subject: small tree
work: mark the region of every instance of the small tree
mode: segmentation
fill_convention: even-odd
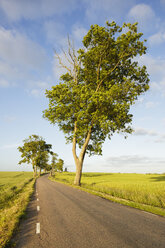
[[[70,66],[66,66],[62,61],[60,56],[56,54],[60,64],[69,72],[61,76],[59,84],[46,91],[46,95],[49,99],[49,108],[44,111],[44,117],[49,120],[51,124],[58,124],[59,128],[63,131],[68,142],[72,142],[72,151],[76,166],[76,174],[74,184],[80,185],[83,163],[87,151],[90,155],[97,154],[102,155],[102,145],[107,137],[110,139],[115,132],[132,133],[131,125],[133,115],[129,113],[131,105],[139,98],[137,97],[149,89],[148,85],[149,81],[147,72],[145,66],[140,67],[135,59],[140,56],[146,53],[146,48],[141,38],[143,34],[137,32],[137,23],[133,24],[125,24],[121,27],[117,26],[115,22],[110,23],[108,21],[106,27],[101,27],[97,25],[93,25],[83,40],[84,48],[78,50],[77,55],[69,41],[68,55],[64,53],[67,59],[70,63]],[[77,144],[81,150],[79,156],[77,154]]]
[[[56,171],[57,163],[57,157],[58,157],[57,153],[54,153],[53,151],[52,155],[51,166],[52,170],[51,168],[51,174],[50,172],[51,176],[55,173],[53,172]]]
[[[38,167],[42,168],[46,162],[47,160],[48,153],[52,151],[49,150],[52,148],[52,145],[46,143],[43,138],[37,135],[32,135],[27,139],[26,139],[23,141],[24,143],[22,147],[18,147],[18,149],[22,154],[21,153],[22,160],[18,162],[20,163],[18,164],[25,163],[31,163],[33,168],[34,174],[35,177],[37,173],[37,167]]]
[[[63,170],[64,161],[62,159],[58,159],[57,164],[57,171],[62,172]]]

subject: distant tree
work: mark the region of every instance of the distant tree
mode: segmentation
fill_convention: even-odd
[[[48,153],[52,152],[51,151],[52,145],[46,143],[42,137],[37,135],[32,135],[27,139],[23,140],[23,146],[19,146],[18,149],[21,154],[22,160],[19,161],[19,164],[24,163],[31,163],[33,168],[34,174],[35,177],[37,173],[37,167],[43,168],[44,167],[44,163],[47,163],[47,159]]]
[[[48,163],[49,159],[49,152],[47,151],[42,151],[38,152],[38,153],[35,160],[36,167],[38,167],[40,172],[39,171],[39,175],[41,174],[41,170],[43,169],[48,170],[49,166],[50,167]]]
[[[57,171],[62,172],[63,170],[64,161],[62,159],[58,159],[57,164]]]
[[[52,154],[51,167],[51,174],[50,172],[51,176],[52,176],[56,170],[57,164],[57,160],[58,154],[53,152]]]
[[[110,139],[115,132],[132,133],[131,123],[133,115],[129,113],[131,105],[139,98],[137,97],[149,89],[149,80],[145,65],[140,67],[136,58],[146,53],[146,48],[141,38],[143,34],[137,32],[137,24],[124,23],[120,28],[115,22],[107,23],[106,27],[102,27],[98,25],[92,25],[86,36],[84,37],[83,42],[84,48],[80,49],[76,52],[73,46],[69,43],[68,54],[64,52],[66,59],[70,62],[70,66],[64,64],[60,56],[56,54],[60,65],[68,71],[67,73],[62,75],[59,84],[46,91],[46,96],[49,100],[49,108],[44,111],[44,116],[52,124],[58,124],[59,128],[63,131],[68,142],[72,142],[72,151],[76,166],[76,174],[74,184],[80,185],[84,158],[86,153],[90,155],[98,154],[102,155],[102,145],[107,137]],[[81,150],[79,156],[77,154],[77,144]]]
[[[50,164],[47,164],[45,168],[44,167],[45,172],[50,172],[51,174],[52,168]]]

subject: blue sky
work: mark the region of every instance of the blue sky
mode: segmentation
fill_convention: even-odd
[[[146,44],[148,48],[147,54],[139,59],[139,64],[146,64],[150,78],[150,90],[140,97],[136,104],[130,109],[134,116],[133,121],[134,134],[130,135],[126,139],[121,135],[115,134],[110,141],[106,140],[103,149],[103,156],[99,156],[85,157],[84,166],[84,171],[123,172],[150,173],[161,173],[165,172],[165,56],[165,0],[140,1],[136,0],[44,0],[0,0],[0,170],[31,170],[31,165],[18,165],[20,157],[17,147],[22,144],[22,141],[30,135],[35,134],[41,135],[47,142],[53,145],[53,150],[58,153],[60,158],[64,159],[65,165],[71,171],[75,170],[71,149],[71,145],[66,145],[63,133],[59,131],[57,126],[50,125],[48,121],[42,118],[42,111],[48,107],[48,101],[44,95],[45,89],[50,89],[52,85],[56,85],[59,81],[59,75],[64,72],[58,67],[57,62],[54,58],[54,50],[61,52],[60,48],[67,49],[67,34],[74,41],[76,48],[81,47],[81,42],[83,37],[89,29],[91,24],[105,25],[105,22],[115,20],[120,26],[124,22],[139,22],[139,31],[144,33],[144,38],[148,39]]]

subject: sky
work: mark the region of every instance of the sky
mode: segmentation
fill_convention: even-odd
[[[165,0],[82,0],[0,0],[0,171],[20,171],[32,170],[31,165],[17,165],[21,157],[17,147],[23,145],[23,140],[33,134],[41,135],[47,143],[52,144],[53,149],[64,161],[64,167],[67,167],[69,171],[75,171],[75,167],[72,152],[72,148],[71,144],[66,144],[64,134],[55,126],[51,125],[47,120],[42,117],[42,111],[48,108],[48,100],[45,96],[45,90],[59,83],[59,76],[64,72],[59,68],[53,52],[57,51],[61,55],[61,49],[67,50],[67,35],[73,41],[77,50],[82,46],[82,39],[86,35],[92,24],[97,24],[105,27],[106,21],[115,21],[119,26],[124,22],[138,22],[138,31],[144,33],[143,38],[147,40],[146,44],[147,48],[147,54],[138,59],[140,65],[146,65],[150,80],[150,89],[140,97],[130,111],[133,115],[133,121],[132,126],[135,131],[126,140],[122,134],[115,134],[111,140],[106,140],[103,146],[103,155],[99,156],[85,157],[83,171],[100,172],[143,173],[165,173]]]

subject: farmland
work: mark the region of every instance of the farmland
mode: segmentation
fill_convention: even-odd
[[[132,174],[110,173],[83,173],[82,180],[81,189],[108,199],[119,203],[137,208],[157,214],[165,216],[165,174]],[[73,184],[75,173],[71,173],[56,173],[55,177],[50,179],[53,180],[65,183],[73,186]]]
[[[29,198],[33,191],[34,181],[32,172],[0,172],[0,247],[4,247],[6,243],[7,244],[11,237],[13,232],[17,226],[18,222],[20,218],[24,213],[24,212],[29,201]]]

